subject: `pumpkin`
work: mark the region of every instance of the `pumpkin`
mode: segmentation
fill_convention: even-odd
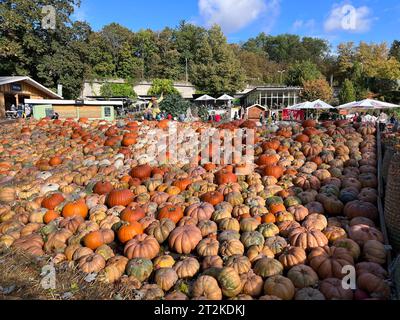
[[[323,230],[328,226],[328,221],[325,216],[320,214],[315,213],[307,216],[305,220],[302,224],[302,225],[304,228],[315,229],[322,231]]]
[[[356,242],[361,246],[364,245],[365,242],[369,240],[376,240],[383,243],[384,242],[383,235],[379,230],[373,227],[367,225],[361,224],[359,225],[355,225],[350,227],[349,232],[349,237]]]
[[[197,246],[197,251],[200,257],[213,256],[218,255],[219,247],[219,242],[215,239],[210,238],[206,238],[202,240],[201,240]]]
[[[100,195],[105,195],[111,192],[114,188],[112,184],[110,182],[106,181],[100,181],[96,183],[93,188],[93,193]]]
[[[216,234],[218,230],[218,226],[217,225],[214,221],[208,220],[200,220],[197,226],[200,230],[203,237],[207,237],[207,236]]]
[[[135,167],[131,170],[130,175],[133,177],[131,178],[136,178],[142,180],[144,180],[151,177],[152,169],[149,165],[142,165]]]
[[[297,265],[299,265],[304,264],[307,258],[305,250],[301,248],[297,247],[286,247],[281,253],[279,257],[279,260],[282,265],[285,269],[289,269]]]
[[[270,295],[278,297],[283,300],[292,300],[295,294],[295,288],[293,284],[290,279],[287,278],[280,275],[276,275],[269,278],[265,281],[264,288],[264,294],[266,295]]]
[[[365,202],[357,200],[347,203],[344,209],[344,213],[347,217],[351,219],[357,217],[364,217],[372,220],[376,220],[378,216],[378,211],[376,207],[376,206],[369,202]]]
[[[306,265],[301,264],[293,267],[288,271],[287,277],[291,280],[295,287],[300,289],[308,287],[313,287],[317,284],[319,279],[317,273],[310,267]]]
[[[309,214],[309,210],[305,207],[301,205],[296,205],[288,207],[287,211],[292,214],[296,221],[300,222],[304,220]]]
[[[79,259],[78,264],[79,268],[85,273],[98,273],[105,268],[106,264],[105,260],[101,255],[93,253],[93,254],[86,255]]]
[[[155,221],[148,226],[145,231],[147,234],[152,236],[161,244],[165,242],[170,234],[175,228],[175,224],[172,220],[168,219],[163,219],[160,221]]]
[[[135,236],[143,234],[143,229],[142,225],[138,222],[134,222],[129,224],[121,226],[117,233],[119,241],[124,244],[133,239]]]
[[[294,300],[298,300],[302,301],[307,300],[314,301],[325,300],[325,298],[323,294],[317,289],[307,287],[299,290],[296,292]]]
[[[248,248],[254,245],[260,246],[264,244],[264,238],[262,234],[260,232],[256,231],[252,231],[250,232],[245,232],[242,234],[240,239],[243,244],[246,247],[244,248]]]
[[[332,244],[336,247],[343,248],[347,249],[349,253],[350,253],[354,260],[354,261],[358,260],[358,259],[360,255],[360,248],[358,244],[354,241],[350,239],[338,239]]]
[[[213,205],[207,202],[202,202],[204,203],[196,203],[189,206],[185,209],[185,215],[188,216],[192,217],[200,221],[206,220],[210,220],[212,216],[214,211],[215,211]]]
[[[131,190],[125,189],[121,189],[123,190],[114,190],[112,191],[108,194],[106,202],[109,208],[115,207],[118,206],[123,206],[125,207],[129,205],[134,199],[134,195]]]
[[[63,217],[66,218],[77,216],[79,216],[83,218],[86,218],[88,214],[88,210],[89,210],[84,200],[77,200],[79,201],[69,203],[64,206],[62,212]]]
[[[238,180],[237,176],[233,173],[226,170],[222,170],[222,171],[217,172],[215,176],[216,178],[216,183],[219,185],[221,185],[229,183],[236,183]]]
[[[169,247],[175,251],[180,254],[189,254],[195,249],[198,244],[202,239],[201,231],[197,227],[193,225],[186,225],[184,226],[178,227],[172,231],[168,239],[169,243]]]
[[[271,166],[266,166],[262,171],[263,175],[266,176],[271,176],[277,178],[275,179],[279,179],[284,175],[284,171],[282,167],[277,165],[273,165]]]
[[[264,257],[258,260],[257,260],[255,264],[253,269],[256,274],[264,278],[268,278],[273,276],[282,274],[283,270],[284,269],[282,265],[279,261],[272,258]]]
[[[43,247],[44,243],[44,242],[41,236],[36,234],[31,234],[31,235],[20,238],[16,240],[12,243],[12,248],[16,249],[17,250],[22,250],[32,255],[36,256],[40,256],[44,255]]]
[[[158,214],[158,219],[160,220],[164,219],[168,219],[174,222],[175,224],[179,222],[183,217],[183,212],[181,207],[176,205],[167,205],[161,209]]]
[[[129,206],[121,212],[121,217],[120,215],[121,220],[126,222],[131,223],[136,222],[145,217],[145,211],[141,208],[139,206],[133,207]]]
[[[174,266],[175,262],[174,258],[172,256],[168,255],[161,255],[163,256],[159,256],[153,261],[154,265],[154,269],[157,270],[163,268],[170,268]]]
[[[158,241],[154,237],[143,234],[140,234],[125,244],[124,255],[130,259],[135,258],[143,258],[152,260],[159,254],[160,248]]]
[[[43,199],[41,205],[42,207],[47,209],[49,210],[53,210],[58,206],[65,201],[65,199],[63,195],[59,193],[55,193]]]
[[[321,279],[334,278],[342,279],[345,275],[342,271],[343,267],[348,266],[354,266],[354,260],[350,253],[346,249],[338,247],[326,247],[320,248],[314,248],[308,257],[309,263],[312,268],[316,271]]]
[[[377,263],[382,265],[386,263],[387,257],[387,256],[384,244],[376,240],[369,240],[364,243],[363,248],[363,256],[365,260],[365,261]]]
[[[135,279],[140,282],[147,280],[150,276],[153,270],[153,265],[151,260],[144,258],[134,258],[129,260],[126,266],[125,270],[128,276]]]
[[[103,235],[104,234],[100,231],[93,231],[85,236],[83,239],[84,245],[89,248],[93,250],[95,250],[103,245],[105,242]]]
[[[109,259],[106,266],[101,272],[99,276],[100,281],[104,283],[109,284],[113,283],[119,280],[122,276],[125,271],[128,260],[126,257],[121,256],[117,256]]]
[[[242,288],[242,293],[248,295],[252,297],[260,297],[263,291],[263,287],[264,283],[262,278],[261,277],[257,275],[251,270],[249,272],[241,274],[240,277],[243,289]]]
[[[289,238],[291,245],[305,249],[305,250],[319,247],[323,247],[328,244],[328,240],[324,234],[320,230],[316,229],[308,229],[301,227],[292,229],[289,233]]]
[[[242,285],[239,274],[232,268],[228,267],[225,267],[219,272],[218,277],[218,282],[220,285],[223,295],[228,298],[237,296],[242,290]]]
[[[227,258],[225,265],[226,267],[230,267],[232,268],[240,275],[244,273],[248,273],[251,269],[251,264],[250,260],[246,256],[238,255],[233,255]]]
[[[223,261],[221,257],[216,255],[217,256],[206,256],[201,263],[201,268],[203,271],[212,268],[222,268],[223,266]]]
[[[217,280],[212,277],[207,275],[202,275],[204,276],[201,276],[196,280],[191,288],[191,295],[193,298],[204,297],[209,300],[222,300],[222,293],[221,289],[218,284]]]
[[[226,257],[228,257],[234,255],[243,255],[244,251],[244,246],[240,240],[236,239],[232,238],[234,239],[230,239],[223,241],[221,243],[219,252],[221,256]]]
[[[350,289],[344,289],[343,287],[342,280],[341,280],[337,278],[329,278],[324,280],[323,280],[320,285],[320,290],[327,300],[353,300],[353,291]]]
[[[43,217],[43,222],[47,224],[48,224],[54,220],[55,220],[61,217],[60,216],[57,212],[52,210],[48,210]]]
[[[260,225],[259,226],[257,230],[266,238],[269,238],[278,235],[280,231],[276,224],[270,223],[265,223]]]
[[[178,276],[174,269],[172,268],[164,268],[157,270],[155,273],[154,280],[157,285],[163,290],[165,291],[169,291],[175,284],[178,280]]]
[[[199,262],[195,258],[191,257],[187,257],[182,260],[177,262],[173,267],[177,274],[180,279],[192,278],[193,277],[197,274],[200,268]]]
[[[391,289],[389,285],[383,280],[379,277],[373,274],[369,273],[364,273],[357,277],[357,287],[362,290],[368,293],[372,298],[376,298],[382,300],[386,300],[390,298],[391,293]]]

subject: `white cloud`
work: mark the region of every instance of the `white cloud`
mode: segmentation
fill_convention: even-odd
[[[361,33],[369,31],[371,27],[372,23],[375,19],[372,15],[372,12],[370,8],[366,6],[362,6],[357,8],[349,4],[342,4],[344,5],[335,4],[332,8],[329,16],[325,22],[324,27],[325,31],[330,32],[337,30],[349,32],[354,33]]]
[[[235,32],[240,30],[259,19],[264,18],[266,22],[266,29],[270,29],[274,23],[280,11],[280,0],[199,0],[198,4],[201,18],[205,21],[206,26],[210,27],[214,24],[220,25],[224,32],[229,33]],[[263,16],[268,13],[268,17]]]

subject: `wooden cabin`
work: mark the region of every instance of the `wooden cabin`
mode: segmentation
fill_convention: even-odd
[[[47,117],[51,117],[56,113],[58,113],[60,119],[64,119],[71,118],[76,119],[83,118],[87,118],[91,120],[104,120],[113,121],[116,117],[115,107],[122,107],[123,103],[122,101],[109,101],[75,100],[43,100],[27,99],[26,103],[32,106],[33,116],[36,119],[41,119]]]
[[[44,99],[54,99],[58,100],[62,99],[62,97],[29,77],[25,76],[6,76],[4,77],[0,77],[0,118],[4,118],[6,116],[6,112],[10,110],[13,103],[16,107],[20,104],[25,104],[27,99],[35,99],[39,100]]]
[[[265,114],[266,108],[258,104],[256,104],[246,108],[246,116],[248,120],[259,121],[260,121],[260,116]]]

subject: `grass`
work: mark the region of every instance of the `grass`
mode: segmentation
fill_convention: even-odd
[[[44,266],[49,265],[50,257],[34,257],[21,252],[9,251],[0,256],[0,299],[5,300],[111,300],[135,300],[135,291],[121,284],[109,285],[103,284],[96,280],[90,283],[85,280],[86,275],[78,271],[73,265],[68,262],[55,266],[56,272],[56,288],[47,290],[42,287],[41,282],[43,278],[42,269]]]

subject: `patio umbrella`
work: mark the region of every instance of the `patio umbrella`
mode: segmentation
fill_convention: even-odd
[[[339,106],[338,109],[363,109],[372,110],[376,109],[378,110],[383,109],[387,109],[400,108],[400,106],[398,105],[385,102],[377,100],[367,99],[358,102],[354,102]]]
[[[234,98],[226,94],[223,95],[216,100],[220,101],[230,101],[234,100]]]
[[[196,101],[206,101],[204,102],[211,101],[216,101],[216,99],[208,95],[204,95],[200,97],[195,100]]]
[[[301,103],[291,106],[285,109],[288,110],[296,110],[309,109],[309,107],[311,103],[312,102],[307,101],[302,103]]]

